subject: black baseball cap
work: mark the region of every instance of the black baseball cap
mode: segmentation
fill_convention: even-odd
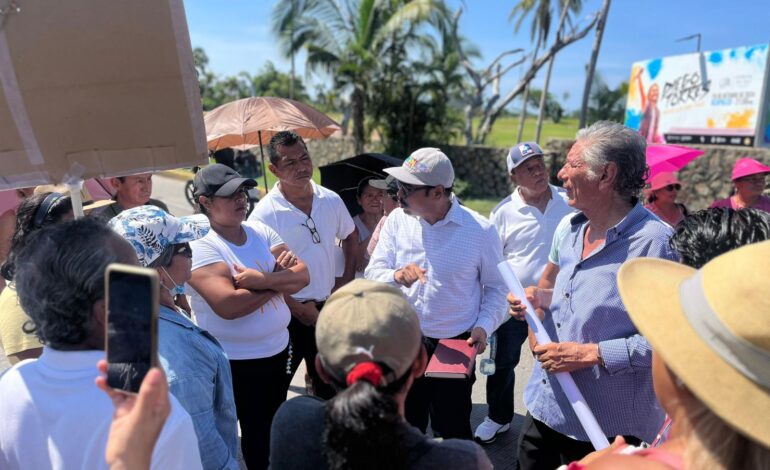
[[[240,174],[233,169],[223,164],[212,164],[204,167],[196,173],[193,184],[195,198],[202,195],[211,196],[228,197],[235,193],[241,187],[253,188],[258,185],[254,179],[241,177]]]
[[[398,188],[396,180],[393,176],[389,175],[384,179],[369,179],[369,185],[378,189],[383,190],[389,193],[393,193],[394,194],[398,192]]]

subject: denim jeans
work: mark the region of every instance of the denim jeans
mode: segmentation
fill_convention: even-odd
[[[495,360],[495,373],[487,378],[486,389],[486,398],[489,409],[488,414],[489,418],[499,424],[506,424],[512,421],[514,411],[513,404],[515,377],[514,369],[519,362],[522,344],[527,339],[528,327],[526,322],[510,318],[499,327],[496,331],[497,346]]]

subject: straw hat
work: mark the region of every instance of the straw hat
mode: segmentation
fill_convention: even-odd
[[[698,271],[678,263],[652,258],[638,258],[625,263],[618,272],[618,284],[621,296],[634,323],[667,365],[709,409],[740,432],[765,446],[770,447],[770,298],[767,294],[767,281],[770,277],[770,240],[742,247],[715,258]]]

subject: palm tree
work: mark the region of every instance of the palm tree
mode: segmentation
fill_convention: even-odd
[[[517,18],[514,31],[518,32],[526,18],[534,14],[530,27],[530,39],[536,42],[532,54],[533,64],[541,47],[546,45],[551,28],[552,14],[552,0],[520,0],[510,13],[509,19]],[[529,83],[524,90],[522,100],[522,107],[517,135],[517,143],[522,140],[524,125],[527,116],[526,112],[529,92]],[[558,11],[563,13],[568,9],[575,12],[580,11],[582,0],[558,0]],[[546,97],[554,58],[552,57],[548,65],[548,71],[542,97]],[[561,14],[557,34],[561,32],[565,20],[570,19],[563,14]],[[542,117],[544,112],[545,102],[541,99],[539,121],[542,126]],[[536,140],[540,140],[538,135]]]
[[[301,12],[308,8],[308,0],[283,0],[276,2],[273,11],[273,21],[272,25],[273,31],[278,37],[282,53],[290,57],[290,77],[289,98],[294,99],[295,63],[295,56],[301,48],[301,44],[297,40],[295,20],[298,18]]]
[[[556,56],[555,55],[549,60],[539,106],[539,110],[535,133],[535,141],[539,143],[541,135],[542,125],[546,111],[546,100],[548,93],[552,71]],[[556,32],[556,40],[558,41],[564,27],[565,23],[569,21],[568,13],[571,12],[576,15],[581,9],[582,0],[560,0],[561,6],[561,12],[558,26]]]
[[[611,0],[604,0],[599,19],[596,27],[595,40],[589,64],[584,87],[579,124],[579,128],[585,127],[588,115],[589,100],[591,93],[591,87],[593,83],[593,78],[595,71],[604,31],[608,15],[609,9],[611,5]]]
[[[356,152],[362,153],[365,139],[365,118],[367,98],[374,73],[389,57],[390,46],[397,43],[406,44],[417,39],[414,28],[423,23],[438,24],[446,20],[447,16],[443,0],[351,0],[344,2],[333,0],[297,0],[288,7],[280,5],[290,2],[278,2],[274,11],[274,31],[291,31],[288,51],[296,51],[304,47],[307,52],[307,69],[312,72],[326,72],[334,78],[336,87],[349,90],[351,98],[353,133]]]
[[[532,63],[536,60],[537,54],[540,48],[546,41],[549,33],[551,21],[551,0],[521,0],[513,9],[509,16],[509,20],[517,18],[515,26],[515,32],[519,31],[525,19],[532,13],[534,17],[530,27],[530,36],[531,40],[535,41],[535,46],[532,52]],[[527,112],[527,106],[529,91],[529,83],[523,91],[522,104],[516,141],[521,143]]]

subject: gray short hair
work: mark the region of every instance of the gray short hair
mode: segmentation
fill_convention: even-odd
[[[614,122],[606,121],[598,121],[589,127],[579,130],[576,137],[577,141],[581,143],[581,157],[588,166],[590,175],[595,176],[598,169],[609,163],[616,163],[618,170],[614,190],[621,196],[635,202],[640,192],[644,188],[648,169],[646,162],[646,141],[640,134],[630,128]]]
[[[42,342],[55,349],[67,349],[81,344],[88,339],[92,328],[92,311],[94,303],[104,298],[104,276],[106,265],[119,260],[110,242],[112,237],[119,238],[101,219],[86,217],[74,221],[56,224],[42,229],[33,234],[16,259],[16,271],[14,279],[21,307],[32,320],[32,329],[25,325],[25,331],[35,333]]]

